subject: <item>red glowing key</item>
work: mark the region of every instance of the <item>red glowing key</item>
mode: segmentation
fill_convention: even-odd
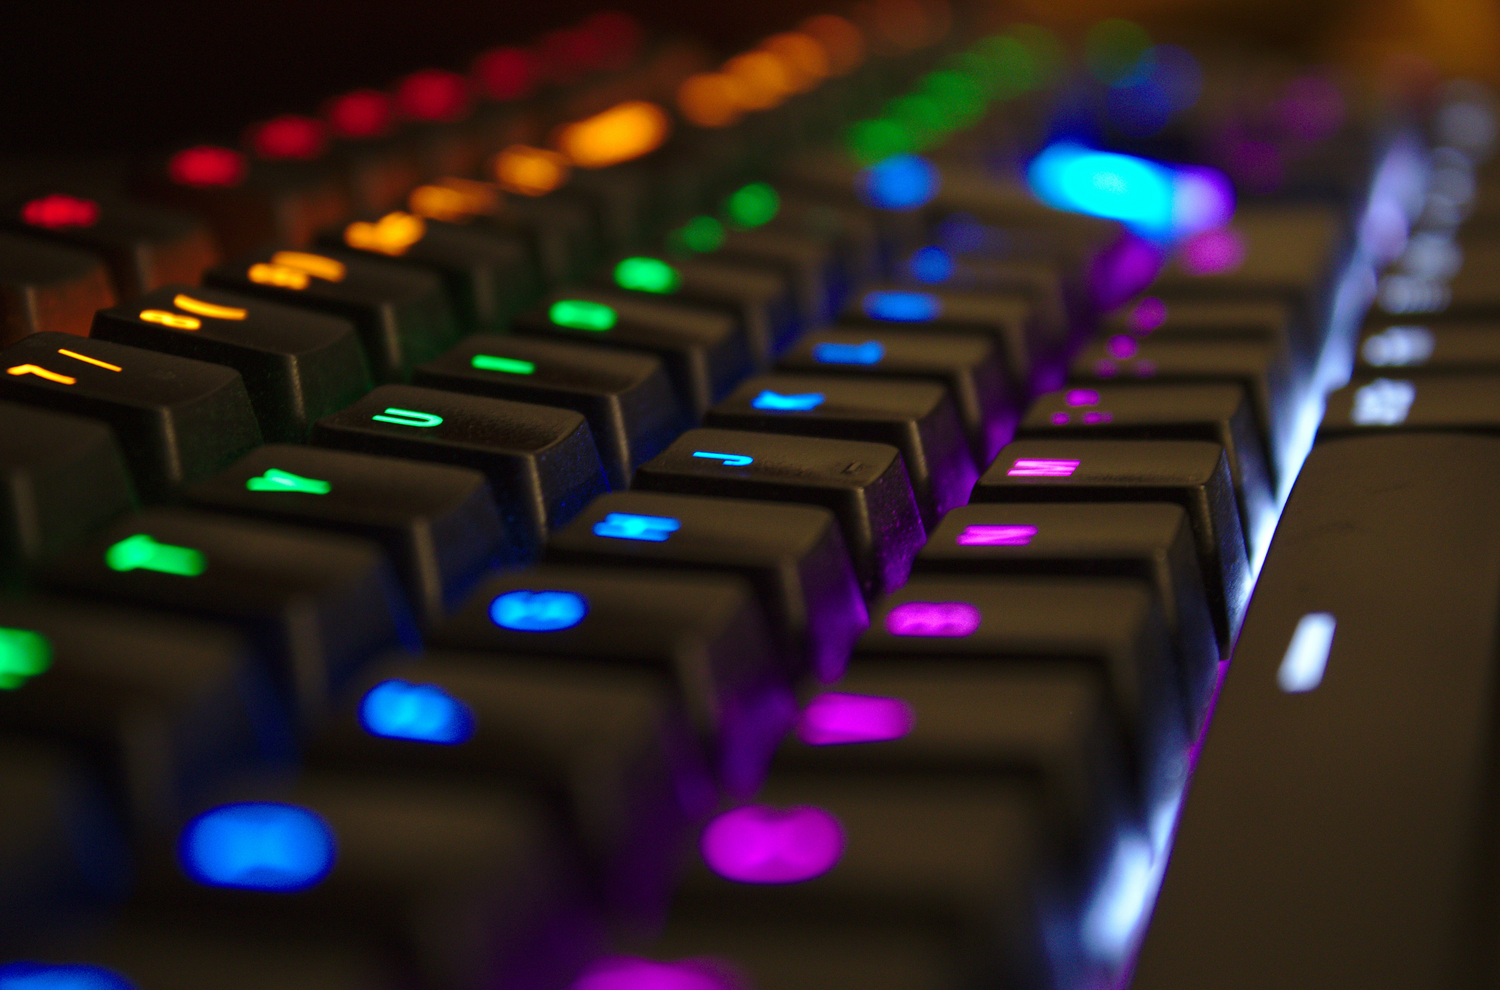
[[[583,29],[592,34],[597,41],[599,52],[594,67],[600,70],[613,71],[626,68],[636,57],[642,37],[642,30],[634,18],[620,11],[602,11],[591,16],[584,22]]]
[[[407,76],[398,85],[395,99],[400,112],[406,119],[424,122],[453,122],[463,119],[469,112],[471,95],[468,80],[456,73],[439,69],[425,69]]]
[[[531,94],[540,74],[540,68],[537,57],[527,50],[517,47],[504,47],[489,50],[477,57],[473,65],[473,74],[483,95],[492,100],[501,101],[517,100]]]
[[[248,141],[254,153],[263,160],[312,160],[321,156],[327,148],[327,126],[316,118],[294,115],[282,115],[251,128]]]
[[[196,187],[222,187],[239,185],[245,178],[248,170],[245,157],[237,151],[224,147],[204,145],[182,150],[172,157],[169,163],[169,174],[172,180],[178,184]]]
[[[21,213],[22,219],[30,225],[52,229],[93,226],[99,219],[99,206],[93,201],[62,194],[52,194],[24,204]]]
[[[351,92],[334,98],[326,105],[325,116],[337,136],[348,138],[370,138],[385,135],[393,124],[394,110],[390,97],[378,90],[367,89]]]

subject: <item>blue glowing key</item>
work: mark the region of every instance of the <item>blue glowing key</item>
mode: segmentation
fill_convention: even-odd
[[[876,291],[865,294],[863,308],[867,315],[875,319],[896,322],[920,322],[934,320],[941,313],[941,301],[936,297],[927,293],[895,291]]]
[[[542,591],[516,590],[496,597],[490,607],[491,620],[502,628],[519,631],[556,631],[571,628],[579,624],[587,614],[587,602],[583,597],[573,592],[552,590]]]
[[[785,395],[769,390],[764,390],[752,400],[752,407],[756,409],[780,411],[803,411],[815,409],[824,403],[826,397],[821,393],[810,393]]]
[[[449,745],[461,743],[473,736],[474,720],[468,707],[438,686],[429,684],[413,684],[399,680],[388,680],[376,685],[365,696],[360,707],[360,719],[367,732],[381,737]]]
[[[653,542],[666,542],[671,534],[681,528],[681,522],[677,518],[613,512],[607,514],[604,520],[595,523],[591,529],[595,536]]]
[[[754,461],[751,456],[705,451],[695,451],[692,456],[698,458],[721,460],[725,466],[748,466]]]
[[[316,814],[304,808],[280,803],[238,803],[219,807],[199,815],[184,829],[178,852],[189,874],[204,885],[264,891],[291,892],[306,889],[320,882],[334,866],[335,844],[332,831]]]
[[[954,263],[950,254],[941,247],[933,245],[916,250],[909,261],[909,270],[913,278],[921,282],[932,284],[945,282],[952,277],[954,270]]]
[[[135,990],[134,984],[109,970],[89,965],[54,965],[25,962],[13,962],[0,967],[0,990]]]
[[[863,171],[859,177],[859,191],[867,203],[878,208],[894,210],[911,210],[926,204],[937,194],[940,184],[940,172],[931,162],[919,156],[908,154],[900,154],[889,158]]]
[[[820,363],[853,365],[873,365],[879,363],[885,355],[885,347],[878,341],[866,341],[859,344],[825,342],[815,345],[813,349],[813,359]]]

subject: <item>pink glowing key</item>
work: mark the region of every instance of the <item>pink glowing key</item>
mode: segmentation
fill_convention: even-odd
[[[981,625],[982,613],[974,606],[965,602],[908,602],[894,608],[886,615],[886,629],[894,635],[932,637],[963,637],[972,634]]]
[[[761,805],[750,805],[723,813],[710,822],[701,837],[700,850],[708,866],[721,877],[738,882],[761,884],[785,884],[809,880],[824,874],[838,862],[845,844],[843,831],[836,817],[823,809],[807,806],[779,809]]]
[[[797,732],[803,742],[819,746],[897,740],[909,734],[915,722],[915,716],[910,706],[899,698],[827,692],[816,696],[804,709]]]
[[[1069,406],[1075,407],[1095,405],[1099,402],[1099,396],[1096,391],[1088,389],[1073,389],[1066,394],[1066,401]]]
[[[1070,477],[1080,465],[1081,461],[1058,459],[1024,459],[1017,459],[1007,473],[1009,477]]]
[[[1087,425],[1094,425],[1111,422],[1112,418],[1112,414],[1106,411],[1089,411],[1082,415],[1082,422]]]
[[[1128,317],[1129,326],[1135,332],[1141,334],[1149,333],[1163,325],[1167,316],[1167,307],[1163,301],[1155,297],[1145,297],[1134,306]]]
[[[1051,422],[1056,425],[1067,425],[1070,421],[1070,415],[1065,412],[1056,412],[1051,415]]]
[[[1190,274],[1204,276],[1234,270],[1240,266],[1245,258],[1246,246],[1241,236],[1231,228],[1220,227],[1197,234],[1183,243],[1180,249],[1180,263]]]
[[[708,961],[691,959],[674,962],[660,962],[625,956],[609,956],[596,961],[572,984],[570,990],[735,990],[740,985],[726,973],[718,972]]]
[[[1137,352],[1139,346],[1136,340],[1129,336],[1121,334],[1110,337],[1106,344],[1106,350],[1112,357],[1122,360],[1134,357]]]
[[[1031,525],[986,525],[974,524],[966,527],[956,538],[956,544],[962,546],[1027,546],[1038,532],[1038,528]]]

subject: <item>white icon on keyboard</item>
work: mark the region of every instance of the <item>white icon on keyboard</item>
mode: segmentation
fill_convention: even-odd
[[[1402,424],[1405,420],[1416,394],[1416,388],[1413,382],[1381,378],[1356,390],[1351,417],[1353,422],[1358,425],[1386,426]]]
[[[1425,326],[1392,326],[1379,333],[1367,338],[1361,348],[1361,354],[1367,363],[1374,366],[1407,366],[1424,364],[1431,356],[1435,347],[1435,340],[1432,334]]]

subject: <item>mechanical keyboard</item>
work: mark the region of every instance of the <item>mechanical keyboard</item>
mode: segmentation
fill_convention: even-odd
[[[1104,19],[1071,48],[1046,30],[935,0],[874,0],[725,52],[611,11],[377,88],[353,89],[128,159],[0,163],[0,990],[804,990],[847,984],[873,990],[1495,986],[1499,909],[1493,743],[1500,539],[1489,500],[1500,479],[1499,185],[1485,164],[1498,124],[1480,84],[1424,81],[1383,93],[1323,71],[1156,43],[1139,24]]]

